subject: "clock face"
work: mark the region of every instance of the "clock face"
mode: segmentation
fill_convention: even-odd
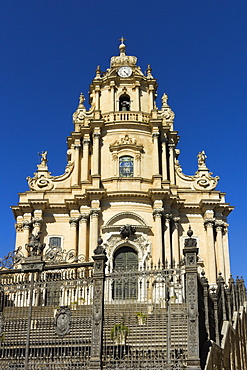
[[[130,67],[126,66],[123,66],[119,68],[118,71],[118,75],[121,77],[129,77],[132,73],[132,69]]]

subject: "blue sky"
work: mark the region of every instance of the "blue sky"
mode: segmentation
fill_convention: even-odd
[[[247,204],[245,193],[247,179],[246,172],[246,152],[247,48],[247,2],[243,0],[190,0],[126,1],[38,0],[9,0],[0,2],[0,43],[1,47],[0,76],[1,168],[1,203],[0,256],[14,249],[14,220],[10,206],[18,203],[18,193],[28,190],[26,176],[32,176],[39,161],[38,152],[48,150],[49,168],[53,175],[63,174],[66,163],[66,138],[73,129],[71,116],[77,106],[80,91],[86,95],[97,65],[104,70],[108,67],[110,56],[118,54],[118,39],[122,36],[126,37],[127,53],[138,57],[138,63],[145,71],[147,64],[151,64],[153,72],[159,83],[157,105],[161,107],[160,98],[165,91],[169,96],[169,104],[176,113],[175,126],[181,137],[178,147],[181,151],[180,160],[184,173],[193,174],[197,168],[197,153],[204,149],[207,155],[207,165],[214,174],[221,177],[217,189],[226,192],[226,201],[236,208],[229,217],[229,229],[232,272],[234,276],[239,275],[247,276],[246,262],[247,258],[245,213]]]

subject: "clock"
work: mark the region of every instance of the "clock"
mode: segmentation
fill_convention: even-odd
[[[127,66],[123,66],[119,68],[118,71],[118,75],[121,77],[128,77],[132,74],[132,70],[131,67]]]

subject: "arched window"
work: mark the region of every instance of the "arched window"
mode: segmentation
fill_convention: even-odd
[[[122,273],[119,277],[117,277],[113,284],[113,299],[133,299],[137,297],[137,278],[135,273],[126,275],[125,277]],[[116,251],[114,255],[114,259],[113,264],[115,271],[129,271],[133,270],[133,271],[138,269],[138,259],[137,252],[133,248],[129,247],[122,247]]]
[[[124,94],[120,96],[119,101],[119,111],[129,111],[130,109],[130,99],[129,95],[125,94]]]
[[[119,176],[122,177],[133,177],[134,175],[134,158],[130,156],[123,156],[119,158]]]

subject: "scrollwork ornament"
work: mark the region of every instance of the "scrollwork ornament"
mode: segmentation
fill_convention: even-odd
[[[0,258],[0,270],[6,268],[6,269],[10,269],[24,261],[24,256],[21,252],[22,247],[20,245],[16,250],[8,253],[7,256],[2,257],[4,258]]]

